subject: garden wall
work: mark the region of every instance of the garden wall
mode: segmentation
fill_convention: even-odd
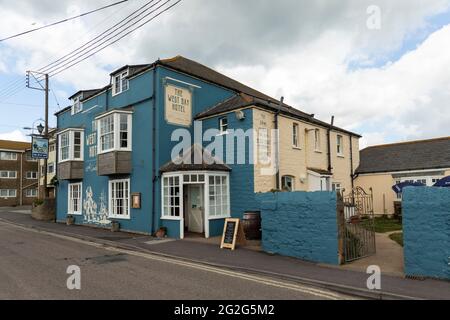
[[[403,195],[403,217],[405,274],[411,276],[421,276],[437,278],[450,279],[450,188],[417,187],[413,188],[405,188]]]
[[[283,192],[281,193],[265,193],[257,194],[257,199],[260,203],[262,222],[262,246],[264,251],[271,253],[293,257],[314,262],[333,264],[339,264],[338,253],[337,199],[336,193],[328,192]]]

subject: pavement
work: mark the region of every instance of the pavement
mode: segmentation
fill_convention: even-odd
[[[397,243],[389,238],[389,234],[396,233],[400,231],[393,231],[395,232],[383,233],[375,233],[376,241],[376,254],[339,267],[346,270],[363,271],[367,269],[367,266],[373,265],[377,265],[380,267],[384,274],[401,277],[404,277],[404,261],[403,248]]]
[[[27,228],[82,240],[135,252],[155,255],[160,257],[173,258],[189,263],[201,264],[206,267],[212,267],[259,276],[269,277],[324,289],[343,294],[373,299],[441,299],[450,300],[450,282],[430,279],[413,280],[387,274],[383,274],[381,281],[382,290],[368,290],[366,284],[369,277],[366,273],[307,262],[292,258],[268,254],[253,249],[239,248],[235,251],[221,250],[215,242],[207,242],[187,240],[178,240],[168,239],[158,240],[149,236],[126,233],[112,233],[108,230],[99,229],[83,226],[67,226],[63,224],[34,221],[28,214],[22,214],[8,210],[0,210],[0,222],[8,223]]]

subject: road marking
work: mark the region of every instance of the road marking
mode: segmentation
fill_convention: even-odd
[[[130,250],[118,248],[103,244],[84,240],[68,236],[58,234],[47,231],[35,229],[10,223],[0,219],[2,223],[21,230],[50,236],[102,249],[118,253],[120,253],[143,258],[160,262],[168,263],[181,266],[231,277],[249,281],[265,285],[299,292],[325,299],[336,300],[353,299],[353,298],[326,290],[318,289],[304,285],[291,283],[283,281],[275,280],[265,277],[252,275],[205,265],[180,260],[173,258],[162,257],[154,254],[138,252]]]

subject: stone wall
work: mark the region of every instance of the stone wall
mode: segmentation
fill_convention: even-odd
[[[411,276],[421,276],[437,278],[450,279],[450,188],[442,188],[425,187],[421,188],[406,188],[403,193],[403,214],[404,246],[405,274]]]
[[[262,246],[264,251],[277,254],[294,257],[304,260],[339,265],[338,252],[337,198],[335,193],[327,192],[284,192],[282,193],[265,193],[257,194],[257,198],[260,202],[262,221]]]

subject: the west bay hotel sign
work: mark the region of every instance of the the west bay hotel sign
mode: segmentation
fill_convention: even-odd
[[[190,89],[183,88],[169,84],[166,84],[165,89],[165,118],[168,123],[176,125],[185,126],[192,126],[192,93]]]

